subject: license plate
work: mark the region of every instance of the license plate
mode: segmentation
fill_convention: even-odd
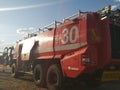
[[[107,81],[120,80],[120,71],[104,71],[102,77],[102,81]]]

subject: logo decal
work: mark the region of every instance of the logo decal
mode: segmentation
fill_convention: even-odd
[[[96,41],[100,41],[101,39],[101,38],[97,33],[95,29],[92,29],[91,32],[92,36],[92,40]]]

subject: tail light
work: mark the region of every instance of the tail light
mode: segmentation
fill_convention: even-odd
[[[82,64],[86,64],[90,63],[90,59],[86,54],[82,54],[82,60],[81,58]]]
[[[90,62],[90,59],[88,58],[82,58],[82,62],[86,62],[86,63]]]

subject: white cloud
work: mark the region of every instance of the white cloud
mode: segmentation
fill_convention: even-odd
[[[61,3],[68,1],[68,0],[63,1],[65,0],[61,1],[58,1],[46,3],[38,4],[34,5],[30,5],[17,7],[12,7],[4,8],[0,8],[0,11],[11,11],[22,10],[34,8],[44,7],[53,5]]]
[[[0,46],[9,45],[13,44],[14,43],[9,43],[4,40],[0,40]]]
[[[119,3],[118,5],[113,5],[111,6],[111,10],[114,10],[118,8],[119,7]]]
[[[113,0],[116,2],[120,2],[120,0]]]
[[[0,40],[0,45],[5,43],[5,41],[4,40]]]
[[[37,30],[33,27],[28,27],[30,28],[20,28],[16,30],[17,33],[22,35],[26,35],[34,32]]]

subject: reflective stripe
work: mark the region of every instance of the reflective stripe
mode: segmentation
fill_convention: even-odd
[[[84,46],[87,45],[87,42],[83,42],[85,43],[79,43],[66,45],[61,46],[57,46],[55,47],[55,51],[60,51],[67,50],[71,50],[79,48]],[[32,52],[37,53],[42,53],[49,52],[53,52],[53,48],[43,48],[39,47],[39,50],[35,50]]]
[[[80,43],[72,44],[61,46],[59,46],[55,47],[55,51],[67,50],[76,49],[84,46],[87,45],[87,42],[83,43]]]

